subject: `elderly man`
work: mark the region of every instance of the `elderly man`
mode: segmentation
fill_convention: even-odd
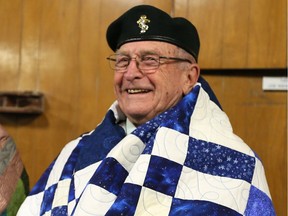
[[[240,138],[233,134],[228,118],[222,110],[209,86],[199,75],[200,70],[197,61],[200,44],[196,28],[185,18],[172,18],[166,13],[152,6],[142,5],[130,9],[111,24],[107,31],[107,40],[110,47],[115,53],[107,58],[114,72],[114,87],[117,100],[110,108],[101,124],[94,130],[67,144],[58,157],[50,166],[33,189],[18,213],[19,216],[36,215],[75,215],[79,216],[94,215],[164,215],[230,215],[275,215],[261,160]]]

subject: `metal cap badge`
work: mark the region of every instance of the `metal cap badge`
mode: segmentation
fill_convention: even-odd
[[[149,26],[147,25],[150,21],[149,18],[148,20],[146,15],[141,15],[138,21],[137,22],[138,25],[141,30],[140,32],[141,34],[146,32],[148,30]]]

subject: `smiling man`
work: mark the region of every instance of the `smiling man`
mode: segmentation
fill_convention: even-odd
[[[189,93],[198,80],[199,72],[199,68],[192,55],[174,45],[165,42],[151,41],[139,41],[124,44],[117,50],[116,55],[109,57],[112,67],[115,71],[114,80],[115,92],[121,109],[132,123],[137,126],[142,124],[153,118],[164,111],[174,106],[181,100],[183,96]]]
[[[80,216],[105,215],[109,216],[122,215],[128,216],[137,215],[175,216],[198,215],[228,216],[249,215],[275,215],[262,163],[258,156],[239,137],[234,134],[228,118],[221,108],[213,92],[207,83],[200,75],[200,69],[197,63],[200,43],[197,31],[193,24],[184,18],[172,18],[166,13],[152,6],[140,5],[128,10],[107,28],[107,43],[114,53],[107,58],[114,73],[114,89],[117,99],[111,106],[102,122],[93,130],[70,142],[65,147],[42,176],[20,208],[17,216],[46,215],[75,215]]]

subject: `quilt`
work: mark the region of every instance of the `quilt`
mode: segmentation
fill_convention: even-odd
[[[199,82],[189,94],[184,97],[177,105],[137,128],[130,134],[126,134],[118,122],[125,121],[125,117],[118,107],[117,101],[112,104],[102,122],[92,131],[81,136],[67,144],[59,155],[42,176],[22,205],[17,216],[61,215],[88,216],[104,215],[108,216],[123,215],[127,216],[138,215],[176,216],[185,215],[208,215],[232,216],[247,215],[251,216],[262,215],[275,215],[273,205],[269,191],[262,162],[255,152],[235,134],[227,116],[209,96]]]

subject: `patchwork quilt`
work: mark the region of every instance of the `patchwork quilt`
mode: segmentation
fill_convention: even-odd
[[[157,116],[148,122],[136,128],[132,133],[127,135],[118,122],[125,121],[125,117],[118,107],[117,101],[113,103],[102,122],[92,131],[81,136],[67,144],[59,155],[46,171],[26,199],[18,212],[18,216],[55,215],[93,216],[100,215],[112,216],[153,215],[161,216],[200,215],[226,216],[251,215],[275,215],[261,160],[239,137],[234,134],[228,118],[224,112],[212,101],[206,91],[202,88],[201,84],[197,84],[190,93],[183,98],[176,106]]]

